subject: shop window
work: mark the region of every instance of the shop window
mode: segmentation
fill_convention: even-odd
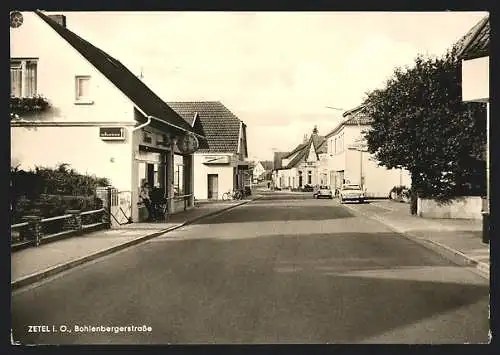
[[[179,195],[183,195],[184,193],[184,170],[183,157],[180,155],[175,154],[177,155],[174,155],[174,194]]]
[[[32,97],[36,96],[37,92],[37,59],[15,59],[11,61],[11,65],[10,69],[11,75],[11,96],[16,97]]]
[[[91,100],[90,83],[90,76],[76,76],[75,79],[75,98],[77,103],[81,103],[90,104],[94,102]]]

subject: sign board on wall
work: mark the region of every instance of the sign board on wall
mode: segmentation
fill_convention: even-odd
[[[204,157],[204,161],[203,163],[207,165],[218,164],[229,164],[231,161],[230,156],[226,155],[222,156],[206,156]]]
[[[139,151],[135,153],[135,159],[141,161],[145,161],[145,162],[161,164],[162,162],[162,157],[160,153],[153,152]]]
[[[122,127],[99,127],[99,137],[103,140],[125,140],[125,129]]]
[[[489,80],[490,76],[489,65],[489,56],[475,59],[462,61],[462,100],[468,102],[488,102],[489,98]]]

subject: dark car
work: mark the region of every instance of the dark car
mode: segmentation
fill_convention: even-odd
[[[313,192],[314,190],[313,186],[311,185],[306,184],[306,185],[303,186],[302,191],[305,192]]]

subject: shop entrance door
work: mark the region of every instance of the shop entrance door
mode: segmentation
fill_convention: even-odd
[[[218,199],[218,174],[209,174],[207,175],[208,181],[208,193],[207,195],[208,199]]]

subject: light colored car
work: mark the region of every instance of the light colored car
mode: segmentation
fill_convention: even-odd
[[[322,198],[327,198],[331,199],[333,198],[333,194],[332,191],[329,186],[323,185],[322,185],[313,193],[313,197],[317,199]]]
[[[343,185],[339,192],[339,199],[340,203],[344,203],[346,201],[356,201],[360,203],[364,203],[365,199],[365,194],[362,188],[357,184],[347,184]]]

